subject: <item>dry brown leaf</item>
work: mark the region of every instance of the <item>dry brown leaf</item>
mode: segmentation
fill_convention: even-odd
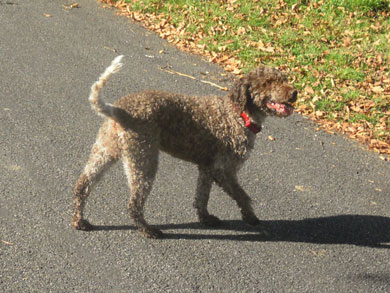
[[[308,86],[307,85],[304,89],[304,92],[310,95],[313,95],[314,93],[314,91],[312,87]]]
[[[376,86],[371,89],[374,93],[375,93],[379,94],[383,92],[385,90],[380,86]]]

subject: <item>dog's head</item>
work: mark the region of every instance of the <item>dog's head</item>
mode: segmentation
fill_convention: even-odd
[[[236,107],[241,111],[247,111],[256,119],[257,116],[262,117],[267,114],[283,117],[289,116],[293,111],[293,106],[290,104],[296,101],[298,92],[292,85],[288,83],[287,77],[281,72],[275,69],[268,67],[262,66],[250,72],[234,83],[229,95]]]

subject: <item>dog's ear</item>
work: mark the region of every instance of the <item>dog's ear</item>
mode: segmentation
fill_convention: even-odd
[[[248,80],[245,76],[236,81],[228,94],[230,98],[233,103],[239,110],[239,111],[243,111],[250,100],[251,98],[249,88],[250,85]]]

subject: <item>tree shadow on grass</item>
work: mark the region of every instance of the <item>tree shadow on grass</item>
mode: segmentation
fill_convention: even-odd
[[[261,225],[254,227],[248,226],[241,220],[223,221],[221,225],[215,228],[207,228],[196,222],[180,224],[176,224],[156,225],[161,231],[168,230],[192,230],[205,231],[205,233],[178,233],[164,232],[164,239],[176,239],[199,240],[205,239],[262,242],[298,242],[324,244],[346,244],[379,248],[390,248],[390,218],[381,216],[361,215],[341,215],[334,216],[296,220],[278,220],[262,221]],[[106,231],[109,230],[137,230],[134,226],[126,225],[124,226],[95,226],[94,230]]]

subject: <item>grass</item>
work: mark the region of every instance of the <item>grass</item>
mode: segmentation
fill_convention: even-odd
[[[181,48],[207,56],[210,61],[219,63],[228,70],[237,74],[246,72],[261,64],[280,67],[291,75],[295,85],[300,91],[300,97],[296,105],[299,112],[312,118],[331,131],[341,131],[362,142],[378,152],[390,154],[390,1],[380,0],[311,0],[262,0],[130,0],[117,2],[113,0],[101,0],[113,4],[127,11],[135,18]]]

